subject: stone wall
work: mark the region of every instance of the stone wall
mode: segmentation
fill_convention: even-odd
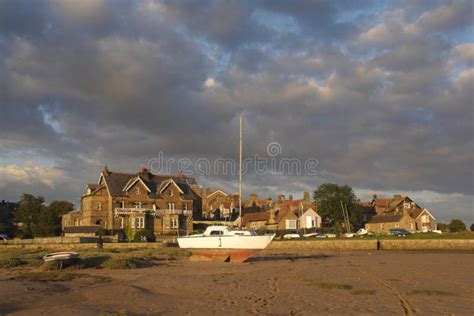
[[[429,240],[380,240],[380,249],[383,250],[453,250],[474,251],[474,239],[433,239]]]
[[[377,250],[377,240],[319,240],[303,241],[297,240],[293,241],[274,241],[268,246],[267,250],[335,250],[339,251],[368,250]]]

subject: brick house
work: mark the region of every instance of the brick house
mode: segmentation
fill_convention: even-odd
[[[184,176],[181,172],[178,176],[162,175],[154,175],[145,168],[137,173],[110,172],[106,166],[101,173],[97,184],[90,184],[86,185],[84,194],[81,198],[81,209],[64,215],[62,221],[63,231],[66,226],[90,226],[97,225],[109,230],[122,230],[129,228],[133,231],[144,229],[149,229],[156,234],[178,233],[178,231],[187,232],[192,231],[192,218],[193,214],[200,212],[201,201],[200,197],[196,192],[199,188],[196,179]]]
[[[239,195],[235,193],[233,194],[229,194],[220,189],[213,191],[208,187],[204,192],[201,193],[202,201],[202,217],[208,219],[221,218],[225,218],[230,216],[234,212],[236,207],[238,208],[239,202]]]
[[[318,228],[321,226],[321,218],[316,211],[316,204],[309,202],[309,193],[305,192],[303,200],[293,200],[291,195],[287,201],[283,195],[280,195],[277,202],[268,210],[266,211],[247,213],[243,216],[242,225],[248,229],[259,230],[259,229],[266,230],[280,231],[289,230],[309,229]]]
[[[408,196],[394,195],[393,198],[385,199],[380,199],[376,197],[370,202],[364,203],[367,207],[374,207],[376,215],[372,217],[370,221],[365,224],[366,229],[373,232],[386,233],[391,229],[396,228],[402,228],[411,231],[427,231],[436,229],[436,218],[426,209],[422,208]]]

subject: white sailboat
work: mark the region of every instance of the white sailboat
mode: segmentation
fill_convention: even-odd
[[[266,248],[275,236],[275,234],[263,235],[257,235],[256,233],[241,229],[242,217],[242,136],[243,132],[242,130],[243,124],[241,115],[240,120],[239,173],[239,230],[228,226],[209,226],[203,234],[199,234],[181,237],[177,239],[179,248],[188,249],[193,253],[191,260],[210,261],[223,261],[242,262],[257,252]]]

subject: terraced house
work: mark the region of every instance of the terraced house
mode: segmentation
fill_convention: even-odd
[[[375,214],[365,226],[369,231],[381,233],[387,233],[390,229],[401,228],[412,231],[425,231],[423,232],[434,230],[437,228],[436,219],[428,210],[428,209],[420,207],[417,203],[407,196],[398,195],[394,195],[393,198],[383,199],[375,197],[371,202],[362,203],[365,205],[370,205],[373,209]]]
[[[84,194],[81,198],[81,209],[64,215],[62,222],[63,229],[69,226],[94,226],[98,225],[108,230],[120,230],[131,229],[135,231],[142,229],[148,229],[158,234],[178,233],[179,230],[184,233],[192,230],[192,220],[193,212],[201,211],[200,196],[195,192],[200,192],[200,187],[194,178],[186,177],[181,172],[178,176],[162,175],[154,175],[145,168],[137,173],[110,172],[106,166],[101,173],[98,182],[86,185]]]

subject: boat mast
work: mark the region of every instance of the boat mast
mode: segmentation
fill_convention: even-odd
[[[239,228],[243,227],[242,226],[242,151],[243,125],[242,115],[240,115],[240,133],[239,154]]]

